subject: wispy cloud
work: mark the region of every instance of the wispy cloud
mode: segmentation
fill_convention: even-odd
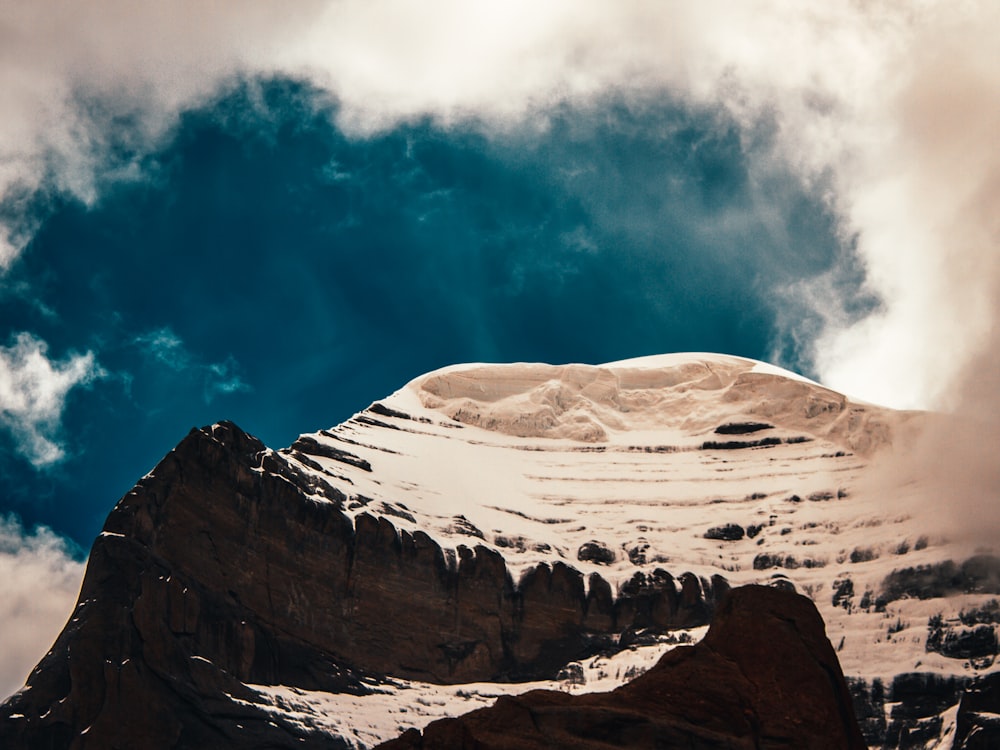
[[[182,341],[168,326],[138,335],[132,341],[156,361],[175,371],[184,370],[191,366],[190,356],[186,350]]]
[[[0,87],[5,93],[4,116],[0,122],[0,195],[24,194],[44,183],[48,190],[66,193],[90,204],[109,181],[133,178],[148,147],[170,127],[181,108],[213,92],[222,80],[256,68],[252,60],[269,61],[274,47],[288,42],[284,30],[302,28],[320,3],[305,0],[289,11],[264,0],[207,6],[194,0],[181,0],[168,6],[129,3],[125,0],[99,0],[84,4],[42,0],[27,4],[4,3],[0,10],[3,43],[0,47]],[[12,261],[31,237],[23,222],[8,220],[0,233],[0,268]]]
[[[224,362],[211,364],[206,366],[206,373],[204,391],[204,396],[206,403],[210,403],[216,395],[227,395],[240,392],[248,392],[252,390],[239,373],[239,363],[232,357],[228,357]]]
[[[24,529],[16,516],[0,516],[0,578],[4,583],[4,600],[0,612],[0,630],[5,643],[0,651],[0,700],[20,688],[31,670],[54,641],[70,614],[79,591],[84,569],[72,544],[46,527],[40,526],[29,532]]]
[[[251,386],[243,379],[240,366],[234,357],[228,355],[222,362],[205,362],[192,355],[181,338],[169,327],[163,327],[135,336],[132,342],[152,360],[178,374],[201,379],[203,384],[203,397],[206,403],[211,403],[216,396],[252,391]]]
[[[63,360],[49,359],[47,343],[27,333],[19,333],[10,346],[0,348],[0,426],[13,438],[17,451],[38,468],[50,465],[64,458],[65,452],[60,442],[61,420],[68,394],[75,386],[86,386],[106,374],[90,351],[82,354],[70,354]]]

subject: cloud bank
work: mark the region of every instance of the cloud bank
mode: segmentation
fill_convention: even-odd
[[[1000,76],[994,44],[1000,25],[1000,5],[964,6],[927,14],[907,33],[906,44],[889,59],[891,76],[880,86],[881,97],[868,105],[869,138],[857,147],[858,154],[837,178],[845,225],[857,233],[858,248],[865,262],[868,284],[884,300],[882,311],[851,326],[832,326],[817,344],[818,366],[830,382],[874,400],[901,406],[955,408],[964,397],[968,368],[979,369],[981,354],[997,348],[997,293],[1000,282],[1000,220],[995,209],[1000,197],[1000,155],[993,144],[1000,125]]]
[[[0,578],[4,583],[4,603],[0,610],[0,628],[4,641],[0,654],[0,701],[22,686],[30,671],[53,642],[70,615],[80,588],[85,565],[75,559],[68,542],[45,527],[37,527],[28,533],[14,516],[0,516]]]

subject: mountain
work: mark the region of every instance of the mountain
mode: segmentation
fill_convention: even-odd
[[[0,707],[0,745],[7,747],[366,747],[529,689],[549,688],[576,695],[615,689],[647,670],[678,644],[696,641],[731,587],[764,583],[801,592],[815,603],[847,679],[867,743],[879,747],[985,747],[998,736],[992,716],[1000,711],[994,679],[1000,564],[996,557],[940,533],[914,503],[911,479],[870,482],[886,446],[905,442],[928,418],[859,403],[778,368],[737,357],[686,353],[602,365],[462,365],[426,374],[334,429],[301,436],[290,448],[274,451],[228,422],[193,431],[116,505],[91,551],[80,600],[63,632],[20,691]]]

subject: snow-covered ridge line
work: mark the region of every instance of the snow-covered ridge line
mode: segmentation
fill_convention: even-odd
[[[961,561],[974,552],[924,526],[920,515],[905,511],[909,486],[897,487],[890,507],[862,481],[880,447],[923,417],[860,403],[779,368],[744,358],[705,354],[671,354],[600,365],[455,365],[423,375],[340,426],[301,438],[285,458],[344,492],[346,514],[384,516],[399,532],[424,532],[451,554],[460,546],[482,545],[502,555],[515,582],[530,568],[563,562],[587,576],[596,572],[618,590],[637,573],[662,568],[676,575],[688,571],[704,579],[720,573],[735,585],[785,576],[816,599],[836,643],[845,639],[842,660],[848,672],[870,674],[874,664],[946,664],[914,642],[909,649],[891,648],[892,638],[863,644],[878,617],[923,617],[921,606],[902,602],[881,613],[847,616],[844,607],[832,605],[831,581],[851,578],[859,600],[867,590],[874,596],[891,570],[949,559]],[[543,430],[517,435],[518,415],[549,415]],[[572,431],[595,422],[605,434],[596,442]]]
[[[343,495],[348,516],[366,513],[385,517],[400,531],[425,533],[452,554],[460,546],[483,545],[503,555],[515,580],[538,564],[564,562],[586,574],[597,572],[617,588],[646,567],[657,566],[707,577],[719,571],[749,570],[770,528],[787,535],[781,520],[795,512],[789,497],[845,499],[866,460],[850,449],[852,436],[889,435],[894,416],[890,411],[856,406],[832,391],[763,363],[738,357],[698,354],[649,357],[601,366],[528,364],[452,366],[424,375],[340,426],[301,437],[282,457],[314,479],[314,500],[323,501],[328,487]],[[546,435],[519,435],[510,427],[534,406],[556,418]],[[723,555],[709,531],[721,523],[753,529],[756,540],[727,546]],[[606,438],[598,443],[559,428],[599,418]],[[464,413],[486,403],[495,420],[477,425],[461,420]],[[596,563],[580,553],[583,548],[604,550]],[[706,523],[706,503],[719,518]],[[787,547],[779,537],[765,546]],[[826,560],[844,553],[839,550],[826,552]]]
[[[854,450],[868,451],[889,438],[890,428],[885,422],[887,410],[851,402],[840,394],[787,371],[754,360],[720,355],[692,354],[649,357],[597,366],[524,363],[505,365],[464,365],[447,367],[417,378],[383,402],[390,408],[425,420],[443,415],[451,421],[510,436],[563,439],[594,444],[611,444],[633,440],[637,433],[653,431],[690,442],[716,428],[728,412],[734,420],[764,418],[789,431],[809,430],[814,435],[829,435]]]

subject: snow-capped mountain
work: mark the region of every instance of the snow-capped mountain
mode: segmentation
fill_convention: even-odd
[[[337,427],[300,437],[291,447],[274,452],[227,423],[194,432],[119,503],[94,547],[79,605],[62,636],[20,692],[0,710],[9,737],[61,737],[80,747],[121,714],[82,694],[85,672],[107,694],[145,685],[150,671],[174,691],[146,724],[185,742],[223,736],[243,747],[269,722],[303,744],[369,747],[415,727],[539,686],[577,693],[613,688],[644,672],[675,644],[700,638],[716,604],[731,587],[758,582],[792,588],[814,600],[854,693],[855,709],[870,744],[889,747],[946,747],[987,730],[989,705],[961,713],[958,699],[987,683],[972,680],[992,673],[1000,618],[1000,562],[988,552],[946,536],[919,511],[919,477],[872,478],[887,446],[906,444],[928,418],[855,401],[784,370],[752,360],[712,354],[677,354],[601,365],[465,364],[426,374]],[[168,707],[186,700],[206,716],[226,716],[209,730],[170,720]],[[153,633],[168,645],[151,647]]]

